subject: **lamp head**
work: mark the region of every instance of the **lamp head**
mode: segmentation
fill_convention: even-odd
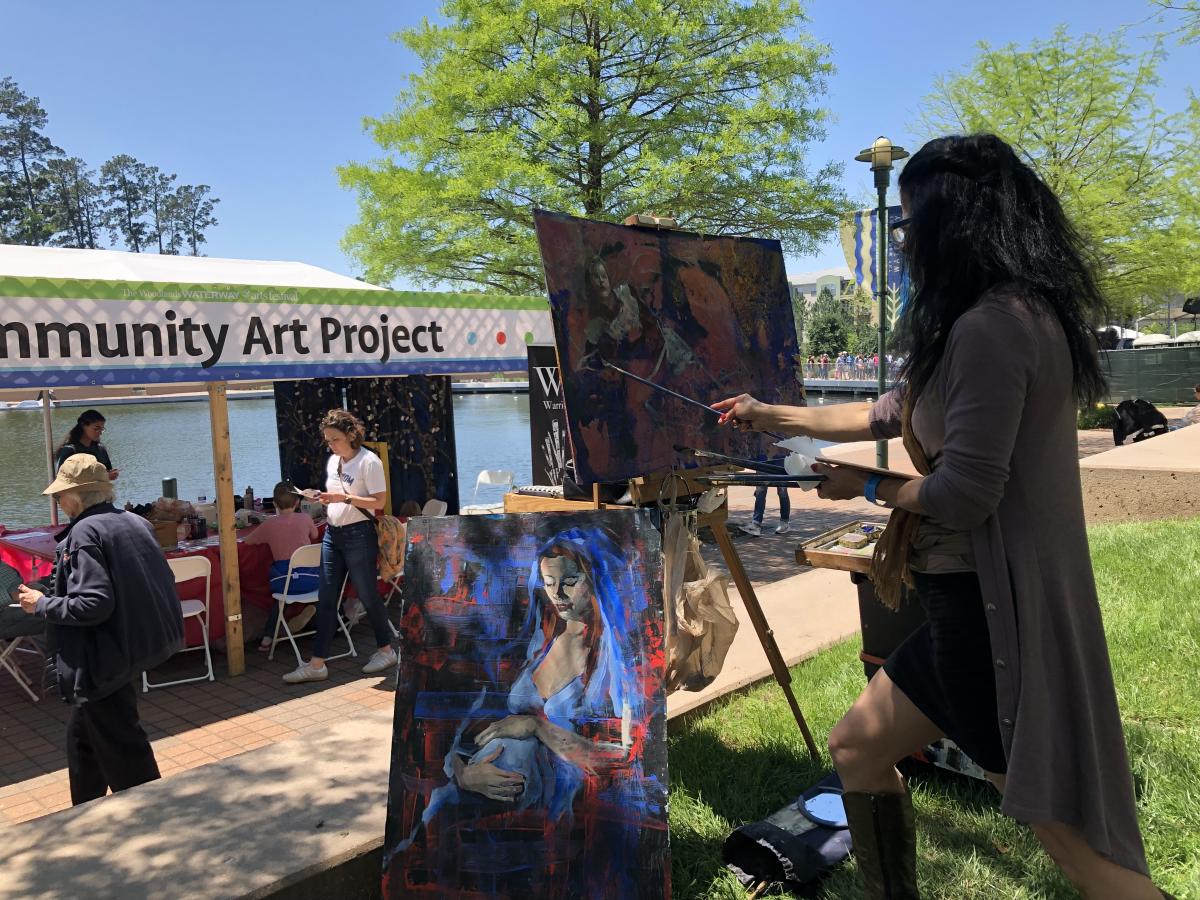
[[[908,157],[909,153],[903,148],[897,145],[893,145],[888,138],[881,136],[870,147],[862,151],[855,157],[856,161],[869,163],[872,171],[886,170],[891,171],[893,163]]]

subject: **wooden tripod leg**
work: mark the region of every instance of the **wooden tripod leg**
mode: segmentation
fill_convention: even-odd
[[[771,666],[774,676],[784,693],[801,732],[811,757],[815,761],[819,761],[820,755],[791,687],[791,676],[776,642],[771,629],[723,521],[709,524]]]

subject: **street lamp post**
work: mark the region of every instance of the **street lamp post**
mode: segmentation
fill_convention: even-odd
[[[878,307],[878,392],[881,397],[886,389],[886,357],[887,335],[886,299],[887,283],[887,259],[889,238],[887,196],[893,162],[909,157],[908,152],[901,147],[893,144],[885,136],[880,136],[873,144],[855,157],[856,161],[869,162],[877,192],[877,222],[876,243],[875,290]],[[886,467],[888,463],[888,447],[886,439],[877,442],[877,467]]]

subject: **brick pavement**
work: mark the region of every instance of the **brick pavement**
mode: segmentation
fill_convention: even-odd
[[[279,679],[296,664],[289,647],[278,647],[274,662],[248,647],[246,674],[233,679],[224,673],[225,657],[214,652],[217,680],[156,689],[138,696],[142,721],[150,737],[162,775],[166,777],[322,727],[334,719],[352,718],[368,711],[392,708],[393,692],[389,677],[361,675],[360,669],[373,649],[369,627],[362,623],[353,633],[359,657],[331,661],[329,681],[290,687]],[[0,672],[0,828],[68,807],[70,802],[65,760],[65,725],[69,711],[51,688],[37,704],[17,688],[12,678]],[[174,658],[157,671],[157,678],[185,677],[196,670],[197,653]],[[22,656],[23,669],[37,682],[41,663],[31,655]]]

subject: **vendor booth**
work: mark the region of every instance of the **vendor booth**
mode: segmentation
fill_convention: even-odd
[[[527,345],[554,339],[545,298],[474,294],[395,292],[304,264],[0,245],[0,402],[41,401],[45,421],[47,482],[52,475],[51,390],[61,396],[76,390],[128,386],[131,391],[205,391],[208,395],[217,518],[211,546],[189,548],[220,559],[220,604],[212,604],[227,638],[229,672],[243,671],[239,546],[236,533],[226,388],[277,380],[290,405],[323,391],[303,387],[313,379],[335,379],[346,397],[379,397],[378,378],[524,370]],[[6,553],[15,556],[25,574],[45,565],[46,537],[6,535]],[[423,413],[417,404],[392,416],[409,422]],[[288,458],[285,476],[302,463]],[[436,433],[442,427],[435,421],[423,430]]]

